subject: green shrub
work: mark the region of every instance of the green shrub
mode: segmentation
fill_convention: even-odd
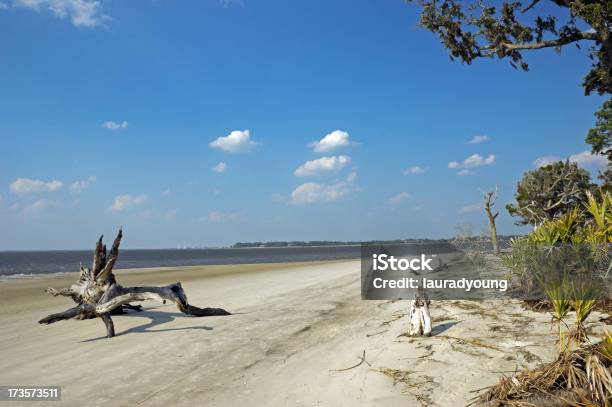
[[[544,294],[546,285],[551,281],[562,279],[569,275],[593,273],[606,279],[610,268],[610,254],[609,247],[612,242],[612,196],[607,192],[601,194],[598,200],[593,193],[587,192],[587,199],[583,209],[574,208],[552,220],[545,221],[529,234],[511,241],[512,251],[501,256],[502,263],[511,271],[511,277],[524,293]]]

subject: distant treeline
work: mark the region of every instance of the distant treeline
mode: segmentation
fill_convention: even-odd
[[[326,246],[346,246],[366,244],[377,245],[411,243],[453,242],[454,238],[452,239],[407,239],[385,240],[355,241],[328,241],[324,240],[320,241],[282,241],[260,242],[239,242],[232,245],[231,248],[258,248],[289,247],[303,247]],[[499,241],[509,241],[513,236],[503,236],[498,236]],[[473,236],[465,239],[474,241],[484,238],[481,236]]]

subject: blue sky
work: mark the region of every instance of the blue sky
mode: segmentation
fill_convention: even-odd
[[[596,173],[598,161],[585,153],[584,137],[603,98],[584,96],[580,83],[590,64],[583,51],[567,47],[560,55],[551,50],[526,55],[532,71],[516,71],[503,61],[479,61],[471,66],[451,62],[435,35],[417,27],[418,8],[401,0],[243,1],[81,0],[0,0],[0,229],[0,250],[90,248],[99,234],[113,235],[122,224],[126,232],[125,248],[227,245],[237,241],[272,240],[358,240],[452,236],[456,224],[472,224],[476,233],[484,226],[480,189],[499,187],[499,233],[521,233],[503,207],[512,198],[517,182],[539,157],[572,157]]]

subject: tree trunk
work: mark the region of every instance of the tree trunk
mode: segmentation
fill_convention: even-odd
[[[484,205],[485,209],[489,222],[491,239],[493,250],[495,254],[499,254],[499,248],[497,235],[496,224],[496,219],[500,212],[493,213],[492,208],[495,203],[496,196],[497,192],[497,187],[495,192],[488,192],[484,194]]]
[[[188,315],[196,316],[231,315],[226,310],[219,308],[199,308],[188,303],[186,294],[179,282],[162,287],[123,287],[117,283],[112,270],[117,259],[119,251],[119,246],[122,236],[122,231],[120,230],[107,259],[106,247],[102,242],[102,237],[98,240],[94,254],[93,265],[91,269],[82,266],[79,280],[69,288],[55,289],[49,288],[45,291],[55,296],[60,295],[70,297],[76,302],[76,306],[60,313],[52,314],[38,321],[41,324],[49,324],[68,319],[78,319],[101,318],[105,325],[108,339],[115,336],[114,326],[111,316],[112,314],[123,313],[128,309],[134,309],[140,311],[141,306],[130,305],[131,302],[149,300],[156,300],[164,303],[168,301],[174,302],[179,310]]]
[[[494,215],[493,217],[489,211],[488,215],[490,227],[491,240],[493,248],[493,250],[495,254],[499,254],[499,248],[497,234],[496,225]]]

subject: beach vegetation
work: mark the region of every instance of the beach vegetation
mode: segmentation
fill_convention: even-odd
[[[502,255],[502,262],[509,268],[524,292],[534,292],[543,291],[546,302],[558,331],[558,352],[555,360],[521,372],[512,376],[503,376],[497,384],[487,389],[473,401],[489,405],[591,405],[612,406],[612,333],[606,330],[599,341],[592,342],[587,332],[586,321],[598,304],[605,303],[610,266],[609,245],[612,241],[612,199],[609,191],[603,189],[596,192],[589,190],[584,191],[585,201],[579,206],[572,206],[558,216],[545,220],[529,235],[512,240],[512,251]],[[574,323],[566,321],[572,311],[575,317]]]
[[[612,334],[606,329],[598,342],[590,342],[584,323],[594,309],[600,298],[601,288],[590,280],[570,280],[565,277],[561,279],[547,281],[545,292],[552,306],[553,321],[557,324],[559,345],[557,356],[552,362],[541,364],[532,369],[526,369],[512,376],[503,375],[497,384],[488,388],[473,400],[473,404],[498,405],[560,405],[609,406],[612,402]],[[564,320],[573,309],[575,313],[575,322],[572,327]]]
[[[513,376],[502,376],[497,384],[488,388],[474,400],[474,404],[524,406],[563,405],[572,406],[609,406],[612,401],[612,376],[610,372],[612,365],[612,360],[605,352],[606,343],[602,341],[594,344],[589,344],[569,350],[565,350],[559,353],[554,361],[540,365],[533,369],[526,369]]]
[[[602,180],[604,187],[609,191],[612,187],[612,102],[612,98],[603,103],[602,107],[595,113],[596,119],[595,126],[589,130],[585,142],[591,146],[591,154],[604,154],[608,159],[608,164],[606,168],[600,171],[599,179]]]
[[[607,278],[611,267],[609,245],[612,241],[612,194],[607,191],[592,192],[587,190],[581,207],[573,207],[556,218],[545,221],[529,234],[511,240],[511,251],[500,256],[503,264],[511,270],[511,274],[523,291],[531,292],[536,281],[543,282],[547,276],[554,274],[558,276],[566,272],[573,272],[596,271],[602,278]]]
[[[515,203],[505,206],[510,215],[519,218],[515,223],[519,225],[541,226],[544,222],[556,219],[573,209],[581,209],[587,200],[587,192],[595,190],[596,186],[591,181],[589,173],[573,162],[567,161],[559,161],[531,171],[527,171],[517,185],[517,191],[515,195]]]

